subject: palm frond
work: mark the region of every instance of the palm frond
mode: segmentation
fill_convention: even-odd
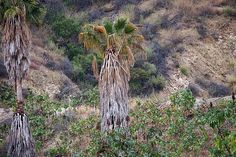
[[[105,27],[107,34],[112,34],[113,32],[113,23],[112,22],[108,20],[104,20],[103,23],[104,28]]]
[[[125,47],[125,51],[127,54],[127,60],[130,66],[133,66],[135,61],[134,54],[129,46],[127,46]]]
[[[42,23],[46,14],[46,10],[44,6],[39,3],[38,0],[1,0],[0,3],[0,21],[4,20],[2,19],[4,18],[11,17],[15,16],[20,13],[26,14],[26,16],[27,20],[34,24],[36,24],[38,25]],[[19,11],[17,10],[21,10],[21,12]]]
[[[105,51],[106,45],[106,40],[105,36],[106,32],[104,33],[99,33],[105,31],[105,28],[103,27],[92,25],[85,25],[84,28],[84,32],[79,34],[79,41],[85,45],[83,46],[87,49],[94,49],[100,53],[103,53]]]
[[[104,60],[106,49],[114,48],[114,51],[120,60],[120,62],[123,62],[128,67],[133,65],[137,54],[140,56],[142,55],[139,55],[145,51],[140,43],[144,40],[143,36],[139,34],[138,29],[137,27],[126,18],[116,18],[118,19],[113,22],[109,21],[110,20],[105,20],[103,21],[103,25],[85,25],[83,33],[80,34],[79,40],[83,43],[85,48],[88,49],[93,49],[98,52],[100,52],[97,54],[105,54],[101,56]]]
[[[92,69],[94,76],[96,79],[97,81],[99,78],[99,74],[98,69],[97,60],[95,56],[93,58],[92,65]]]
[[[123,18],[118,18],[114,23],[114,28],[117,34],[118,33],[122,33],[124,31],[125,27],[128,22],[128,19],[126,18],[121,17]]]
[[[126,34],[130,34],[134,33],[137,29],[137,28],[133,23],[129,22],[125,27],[124,33],[125,32]]]
[[[6,10],[4,14],[4,18],[6,19],[7,18],[11,18],[15,17],[15,16],[20,14],[21,13],[21,9],[20,8],[16,6],[12,6],[12,7]]]
[[[42,24],[45,16],[46,14],[46,8],[36,1],[32,1],[34,2],[28,3],[25,4],[27,12],[27,18],[30,22],[35,24],[38,25]]]

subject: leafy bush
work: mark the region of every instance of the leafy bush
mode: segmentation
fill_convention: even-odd
[[[74,100],[73,104],[76,105],[80,104],[83,105],[92,106],[90,107],[98,106],[100,98],[99,100],[99,92],[97,87],[93,87],[95,88],[87,89],[82,91],[79,99],[74,99]]]
[[[48,152],[48,156],[51,157],[62,156],[66,156],[67,150],[65,147],[52,147],[54,148],[50,148]]]
[[[71,18],[70,18],[63,16],[56,16],[52,24],[52,29],[56,35],[57,37],[61,37],[67,39],[71,38],[72,36],[76,36],[76,34],[78,34],[80,32],[81,24],[80,22],[76,21]]]
[[[158,74],[157,70],[155,65],[147,62],[146,62],[140,66],[135,67],[132,69],[131,70],[130,91],[133,94],[141,94],[143,93],[148,94],[154,91],[155,90],[157,91],[163,89],[165,85],[165,80],[163,76],[159,75]]]
[[[180,107],[187,110],[191,109],[194,105],[195,101],[195,98],[193,96],[191,91],[187,89],[188,90],[184,89],[182,90],[181,90],[173,94],[170,98],[172,105]]]
[[[236,135],[232,128],[236,127],[235,103],[231,101],[222,103],[219,107],[213,108],[203,111],[200,109],[193,109],[193,115],[191,119],[187,118],[182,114],[186,108],[173,106],[163,109],[158,109],[155,103],[148,101],[144,103],[137,102],[137,106],[130,114],[132,120],[128,136],[124,136],[127,132],[123,130],[118,130],[112,131],[105,135],[96,130],[96,129],[91,132],[91,140],[86,150],[81,151],[81,156],[117,156],[121,155],[126,156],[165,156],[169,157],[186,156],[199,156],[208,150],[211,156],[235,156],[236,151],[235,148]],[[172,103],[178,104],[180,106],[184,106],[191,107],[195,101],[190,92],[186,90],[181,90],[178,94],[174,94],[173,98],[178,96]]]
[[[223,101],[215,107],[203,108],[196,109],[192,108],[195,100],[190,91],[186,90],[181,90],[171,96],[171,101],[172,105],[163,109],[159,108],[156,102],[152,100],[148,100],[144,102],[137,102],[137,105],[131,110],[130,115],[131,122],[129,126],[129,131],[125,130],[115,130],[106,134],[100,133],[100,127],[99,116],[95,114],[91,115],[86,118],[82,118],[75,121],[68,121],[65,130],[60,129],[56,131],[54,128],[57,122],[61,122],[59,118],[64,118],[55,116],[55,112],[63,107],[65,108],[69,105],[49,100],[48,97],[35,95],[29,91],[26,101],[26,112],[29,116],[32,132],[36,142],[36,149],[42,153],[42,149],[48,141],[55,140],[58,134],[60,139],[56,141],[56,146],[50,146],[45,153],[48,156],[69,156],[71,155],[84,157],[97,156],[116,156],[120,155],[127,156],[145,156],[149,157],[156,156],[176,157],[181,156],[200,156],[202,152],[207,152],[213,156],[236,156],[236,150],[235,144],[236,138],[235,130],[236,126],[236,114],[235,116],[236,105],[234,101]],[[97,103],[97,88],[87,92],[81,102]],[[0,145],[4,143],[6,134],[10,127],[0,127]],[[192,110],[192,116],[189,118],[184,115],[186,108]],[[9,98],[1,96],[7,94],[2,91],[0,95],[5,101]]]
[[[67,44],[66,45],[66,54],[70,60],[73,60],[73,58],[78,56],[79,55],[84,54],[85,56],[84,51],[84,49],[82,47],[75,44],[71,42]]]
[[[52,37],[54,41],[60,48],[64,48],[65,52],[64,54],[67,56],[72,63],[73,69],[73,76],[71,79],[76,82],[82,87],[85,85],[85,87],[88,87],[90,83],[94,88],[96,81],[94,77],[93,78],[93,73],[91,68],[92,58],[93,58],[91,54],[87,54],[85,50],[82,45],[78,44],[77,34],[80,32],[81,26],[81,22],[71,18],[67,17],[61,13],[62,14],[56,14],[53,16],[52,14],[53,19],[52,17],[49,23],[52,27],[52,31],[55,33],[52,36]]]
[[[15,94],[12,88],[5,82],[0,82],[1,83],[0,86],[0,102],[5,105],[1,107],[14,107],[15,102],[16,102],[15,98]]]
[[[236,109],[234,101],[230,101],[226,102],[223,102],[223,106],[222,106],[218,108],[212,108],[207,112],[205,116],[206,118],[206,122],[212,129],[214,133],[213,144],[213,145],[209,150],[213,157],[214,156],[236,156],[236,146],[235,148],[236,140],[236,134],[234,130],[236,126],[236,123],[235,118],[236,120],[235,109]]]
[[[96,83],[95,77],[93,75],[92,68],[91,64],[92,64],[93,55],[91,54],[87,54],[89,55],[82,54],[84,55],[79,55],[73,58],[72,63],[72,64],[74,68],[74,81],[75,79],[78,83],[83,82],[88,83],[94,86]]]

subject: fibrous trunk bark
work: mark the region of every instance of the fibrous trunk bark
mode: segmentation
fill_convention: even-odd
[[[30,131],[30,127],[28,119],[26,115],[25,113],[24,115],[24,106],[22,90],[22,81],[17,79],[15,83],[16,87],[17,109],[17,111],[15,115],[13,116],[13,120],[11,125],[11,129],[9,134],[8,145],[8,156],[13,157],[37,157],[37,155],[35,151],[34,142]]]
[[[118,128],[124,128],[124,129],[128,128],[129,119],[128,112],[128,88],[129,74],[128,69],[125,64],[122,64],[122,60],[120,60],[118,54],[116,54],[114,49],[110,48],[106,52],[105,56],[101,70],[99,80],[100,101],[101,113],[101,131],[104,132]]]
[[[14,16],[10,16],[6,18],[4,22],[4,26],[2,42],[2,46],[4,54],[4,60],[5,64],[11,83],[15,85],[15,88],[17,100],[17,109],[16,113],[13,117],[13,120],[11,125],[11,129],[9,134],[8,147],[8,156],[13,157],[37,157],[34,145],[34,141],[30,132],[29,126],[29,122],[27,117],[24,113],[23,104],[22,85],[22,81],[27,74],[29,70],[29,66],[30,62],[29,57],[29,53],[31,46],[31,41],[30,32],[26,22],[25,16],[26,12],[24,6],[19,13],[18,11]]]
[[[34,141],[31,135],[29,123],[27,116],[24,114],[17,113],[13,116],[13,120],[11,125],[11,129],[9,134],[8,147],[8,156],[13,157],[37,157],[35,150],[34,143]]]

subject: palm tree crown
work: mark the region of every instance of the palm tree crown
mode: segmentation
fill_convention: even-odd
[[[25,10],[25,12],[27,20],[34,24],[38,25],[41,24],[46,13],[46,9],[37,1],[39,0],[0,0],[0,24],[2,24],[6,18],[13,17],[17,15],[18,14],[22,13],[23,10]]]
[[[116,49],[116,52],[119,57],[125,60],[127,60],[130,65],[133,65],[134,61],[134,52],[138,52],[138,50],[142,49],[142,48],[139,43],[139,42],[143,41],[143,36],[139,34],[137,27],[126,18],[121,17],[123,18],[118,18],[113,22],[106,20],[103,21],[102,25],[90,24],[84,26],[84,32],[80,33],[79,37],[80,41],[84,44],[85,48],[89,49],[93,49],[98,52],[103,58],[105,55],[106,49],[113,47]]]

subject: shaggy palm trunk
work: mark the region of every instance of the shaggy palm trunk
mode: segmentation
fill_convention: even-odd
[[[128,85],[129,77],[127,69],[120,61],[120,60],[114,49],[108,49],[105,55],[105,56],[101,70],[100,74],[99,83],[100,96],[101,114],[101,131],[104,132],[118,128],[128,128],[129,119],[128,112]]]
[[[11,83],[15,85],[16,94],[17,100],[17,110],[13,118],[9,135],[8,146],[8,156],[13,157],[36,157],[34,145],[34,141],[30,132],[29,126],[29,122],[27,117],[24,113],[23,106],[22,83],[23,78],[27,75],[29,68],[29,53],[31,45],[31,41],[29,29],[27,26],[25,18],[25,11],[23,8],[22,12],[18,13],[12,17],[6,18],[4,25],[2,44],[4,54],[5,64]]]
[[[30,131],[30,127],[28,119],[26,115],[25,113],[24,115],[23,103],[22,86],[22,82],[18,80],[18,81],[15,82],[16,87],[17,107],[17,111],[13,117],[13,120],[11,125],[11,129],[9,134],[8,147],[8,155],[12,157],[35,157],[37,156],[35,151],[34,142]]]

